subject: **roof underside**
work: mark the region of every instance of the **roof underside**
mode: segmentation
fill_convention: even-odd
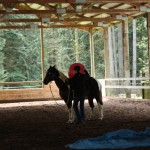
[[[131,19],[144,15],[148,12],[150,12],[150,0],[94,0],[0,0],[0,29],[23,28],[35,28],[39,27],[48,28],[78,28],[88,30],[91,28],[100,28],[109,26],[121,22],[122,20]],[[24,26],[18,23],[26,23]],[[14,26],[14,22],[17,23]],[[21,15],[24,14],[24,18],[23,15]]]

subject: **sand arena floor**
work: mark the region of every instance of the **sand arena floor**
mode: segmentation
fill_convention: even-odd
[[[87,120],[84,126],[78,126],[74,124],[67,124],[66,122],[68,119],[68,111],[66,106],[62,100],[54,101],[48,101],[28,102],[12,103],[0,104],[0,150],[66,150],[65,145],[75,142],[77,140],[82,139],[99,136],[104,134],[107,132],[125,128],[130,129],[137,131],[143,130],[150,125],[150,100],[123,99],[108,99],[104,98],[104,120],[98,120],[98,111],[95,103],[94,114],[92,120]],[[89,107],[86,102],[85,107],[86,114],[88,115],[89,111]],[[150,146],[149,148],[142,148],[139,150],[150,150]],[[137,149],[131,149],[133,150],[138,150]]]

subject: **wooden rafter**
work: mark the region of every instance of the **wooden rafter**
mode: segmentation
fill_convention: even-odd
[[[5,3],[68,3],[68,0],[1,0],[0,3],[4,4]],[[150,1],[148,0],[87,0],[83,3],[130,3],[128,4],[133,3],[147,3]],[[70,3],[77,3],[76,0],[69,0]]]
[[[64,14],[78,14],[82,13],[80,14],[84,13],[82,14],[89,13],[112,13],[110,14],[115,13],[135,13],[139,12],[139,9],[92,9],[88,10],[82,10],[81,12],[77,12],[73,10],[66,10],[66,13]],[[48,13],[55,14],[59,14],[54,10],[15,10],[8,12],[4,10],[0,10],[0,14],[50,14]]]
[[[87,21],[90,22],[88,21],[95,22],[102,22],[100,21],[106,22],[117,21],[121,21],[121,19],[111,18],[67,18],[63,20],[55,19],[50,19],[51,22],[74,22],[78,21],[76,22],[85,21],[83,22]],[[38,19],[30,19],[26,18],[28,19],[4,19],[0,21],[1,22],[42,22],[42,18]]]
[[[99,26],[87,25],[57,25],[43,26],[40,25],[36,28],[40,28],[38,29],[43,28],[76,28],[89,32],[90,28],[97,27]],[[30,25],[25,25],[27,26],[0,26],[0,29],[32,29]]]
[[[5,24],[7,28],[8,22],[15,22],[19,23],[24,22],[42,22],[42,18],[50,18],[50,22],[54,22],[48,24],[53,24],[53,28],[55,25],[56,29],[58,26],[62,27],[78,27],[85,28],[85,25],[88,29],[91,27],[98,27],[98,22],[102,22],[111,25],[111,24],[115,24],[122,21],[121,19],[117,19],[116,16],[119,15],[125,16],[130,18],[134,18],[136,16],[143,15],[147,13],[145,12],[140,12],[140,6],[150,7],[150,0],[95,0],[86,0],[82,3],[77,2],[77,0],[0,0],[1,7],[0,10],[0,22]],[[30,14],[35,15],[36,19],[32,19],[28,18],[22,19],[20,15],[20,19],[7,19],[10,17],[6,17],[11,14],[14,15],[18,14]],[[57,13],[57,8],[65,8],[66,12],[62,13]],[[77,6],[82,6],[81,10],[79,11],[76,10]],[[16,25],[16,27],[20,28],[21,27]],[[3,26],[1,26],[1,28],[6,28]],[[60,25],[59,25],[55,23],[60,23]],[[9,29],[11,27],[9,26],[8,26]],[[13,25],[12,28],[15,28]]]
[[[100,27],[97,25],[70,25],[72,26],[68,25],[54,25],[44,26],[38,25],[37,28],[83,28],[88,27],[86,28]],[[35,29],[35,28],[29,25],[25,25],[21,26],[0,26],[0,29],[22,29],[31,28]]]

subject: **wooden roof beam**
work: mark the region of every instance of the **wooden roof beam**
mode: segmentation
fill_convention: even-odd
[[[109,8],[110,9],[114,9],[118,7],[124,5],[121,3],[116,6]],[[98,7],[94,9],[99,9],[106,4],[102,4],[101,3],[100,8]],[[99,16],[99,14],[95,14],[97,15],[91,16],[94,17]],[[112,15],[111,15],[112,17],[114,16]],[[93,6],[93,8],[94,8],[94,7]]]
[[[66,13],[64,14],[78,14],[93,13],[112,13],[110,14],[115,13],[137,13],[141,10],[137,9],[92,9],[88,10],[81,10],[81,12],[77,12],[73,10],[66,10]],[[54,10],[13,10],[12,12],[8,12],[4,10],[0,10],[0,14],[46,14],[53,13],[51,14],[56,14],[58,13]]]
[[[87,28],[100,27],[97,25],[54,25],[44,26],[38,25],[37,29],[38,28]],[[30,29],[28,28],[32,29],[36,29],[37,28],[33,28],[29,25],[25,25],[27,26],[0,26],[0,29]]]
[[[122,21],[119,19],[117,19],[114,17],[110,18],[72,18],[68,19],[70,18],[65,18],[64,20],[54,19],[50,19],[50,22],[80,22],[84,21],[85,23],[85,21],[98,22],[104,21],[105,22],[118,21]],[[2,19],[0,22],[19,22],[17,23],[22,22],[42,22],[42,18],[40,19],[31,19],[25,18],[27,19]]]
[[[0,3],[2,4],[6,3],[4,4],[11,3],[68,3],[68,0],[1,0]],[[147,3],[150,1],[148,0],[85,0],[87,1],[83,3]],[[76,3],[76,0],[69,0],[71,4],[72,3]]]

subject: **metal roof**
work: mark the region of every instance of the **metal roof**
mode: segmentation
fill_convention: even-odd
[[[90,28],[97,28],[106,27],[110,25],[113,25],[122,21],[123,20],[136,18],[136,17],[147,14],[147,12],[150,12],[150,0],[93,0],[0,0],[0,29],[9,28],[28,28],[32,27],[55,28],[78,28],[86,30]],[[23,26],[21,25],[9,25],[13,22],[19,23],[23,22],[26,23],[30,23],[30,25],[27,24]],[[37,26],[31,26],[31,23],[37,24]],[[11,15],[13,15],[13,19],[9,19]],[[24,14],[25,16],[23,19],[21,14]]]

